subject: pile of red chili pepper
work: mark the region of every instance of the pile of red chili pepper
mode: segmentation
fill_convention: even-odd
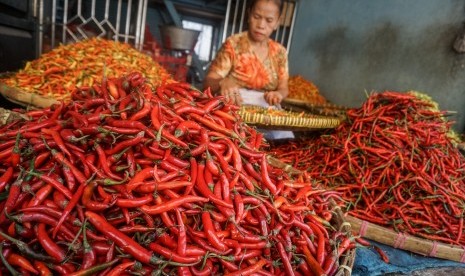
[[[29,93],[37,94],[57,100],[70,101],[71,97],[70,91],[77,87],[82,87],[91,86],[104,75],[108,77],[117,77],[135,70],[141,72],[152,84],[159,85],[164,81],[172,79],[166,70],[160,65],[153,61],[151,57],[142,53],[134,48],[129,44],[100,38],[93,38],[86,40],[77,42],[66,45],[61,45],[48,52],[43,54],[37,59],[27,63],[25,67],[9,77],[0,80],[7,85]]]
[[[423,238],[450,244],[465,245],[464,229],[465,193],[465,158],[447,136],[451,123],[445,119],[447,113],[434,108],[432,103],[421,99],[413,94],[395,92],[373,93],[361,108],[348,110],[347,120],[334,130],[323,135],[289,145],[281,145],[271,150],[283,160],[309,173],[310,177],[327,189],[339,192],[345,201],[350,215],[383,226]]]
[[[0,132],[0,259],[0,272],[15,274],[121,275],[125,274],[148,275],[155,273],[171,275],[333,275],[339,268],[339,260],[355,245],[350,235],[333,228],[329,222],[333,213],[327,201],[337,196],[332,192],[314,189],[304,175],[293,178],[282,170],[269,165],[265,153],[258,150],[263,144],[262,135],[241,122],[236,112],[237,107],[226,103],[222,97],[212,97],[208,91],[198,91],[183,83],[171,83],[153,87],[140,73],[132,73],[120,78],[106,78],[91,87],[75,89],[72,103],[51,106],[45,109],[23,112],[32,119],[25,121],[16,121],[3,127]]]

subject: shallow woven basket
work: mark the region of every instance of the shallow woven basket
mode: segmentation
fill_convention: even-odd
[[[337,117],[322,116],[309,114],[302,112],[298,113],[298,112],[287,111],[281,110],[277,111],[274,109],[266,108],[258,106],[249,106],[243,105],[238,112],[245,123],[254,125],[258,127],[270,128],[269,127],[280,129],[280,128],[310,129],[321,129],[336,128],[341,123],[341,119]]]

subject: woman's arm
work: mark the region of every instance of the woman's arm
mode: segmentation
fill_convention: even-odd
[[[272,105],[276,105],[281,103],[283,99],[287,97],[288,95],[288,78],[286,78],[281,80],[276,91],[266,91],[264,97],[268,104]]]
[[[289,92],[288,87],[289,74],[288,65],[288,61],[287,52],[284,47],[283,48],[280,44],[278,52],[275,57],[278,61],[277,62],[278,66],[277,70],[278,78],[278,85],[276,90],[267,92],[265,93],[264,97],[268,104],[273,105],[280,104],[283,99],[287,97]]]
[[[203,85],[205,89],[208,88],[210,88],[213,94],[220,94],[220,87],[221,89],[220,82],[224,79],[219,74],[211,70],[207,73],[207,74],[204,80]]]
[[[233,79],[226,77],[224,78],[220,75],[214,71],[210,70],[205,78],[204,83],[204,88],[210,87],[213,94],[225,96],[226,100],[230,100],[233,103],[240,105],[242,104],[242,99],[239,93],[240,88]]]

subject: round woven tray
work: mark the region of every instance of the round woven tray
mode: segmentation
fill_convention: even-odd
[[[292,130],[304,130],[321,129],[336,128],[341,123],[341,119],[336,117],[322,116],[309,114],[302,112],[296,112],[281,110],[276,110],[268,108],[264,108],[259,106],[242,106],[238,112],[245,123],[254,125],[261,128],[285,129]]]

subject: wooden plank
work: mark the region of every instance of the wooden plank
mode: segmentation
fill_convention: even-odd
[[[459,262],[463,262],[465,255],[464,247],[437,242],[416,237],[411,235],[395,232],[395,231],[360,219],[347,215],[344,219],[350,223],[353,231],[362,237],[400,249],[426,256],[450,260]]]

